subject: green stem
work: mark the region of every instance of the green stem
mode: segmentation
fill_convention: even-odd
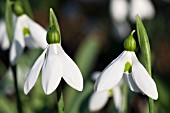
[[[59,85],[56,91],[57,95],[57,101],[58,109],[58,113],[65,113],[64,108],[64,103],[62,91],[61,89],[61,85]]]
[[[17,79],[17,73],[16,68],[17,70],[16,65],[13,66],[12,67],[11,65],[13,74],[14,82],[15,92],[17,103],[17,107],[18,113],[23,113],[21,99],[19,93]]]
[[[123,108],[122,113],[127,113],[127,102],[128,92],[128,88],[126,83],[124,81],[123,84],[123,93],[122,91],[123,95],[123,103],[122,107],[123,105],[122,110]]]
[[[154,103],[153,99],[149,98],[149,113],[154,113]]]

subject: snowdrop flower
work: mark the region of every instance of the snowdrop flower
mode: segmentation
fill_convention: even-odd
[[[106,104],[109,98],[109,97],[113,97],[113,99],[115,106],[118,110],[120,113],[122,110],[122,98],[121,85],[121,81],[120,83],[115,86],[116,87],[109,89],[111,90],[107,90],[102,92],[94,92],[90,98],[89,105],[89,110],[93,112],[101,110]],[[93,75],[97,80],[96,76],[98,76],[101,74],[98,72]]]
[[[68,84],[75,89],[79,91],[82,91],[83,87],[83,80],[82,75],[79,69],[72,59],[65,53],[61,45],[60,38],[58,31],[56,30],[54,26],[50,28],[50,29],[47,33],[47,41],[49,45],[47,47],[39,57],[34,64],[29,73],[26,79],[24,86],[24,93],[27,94],[32,88],[34,86],[40,72],[41,68],[42,68],[42,83],[43,89],[46,94],[50,94],[56,89],[59,84],[61,80],[62,77],[66,82]]]
[[[9,48],[10,44],[7,34],[6,30],[5,21],[4,20],[0,20],[0,46],[3,50],[7,50]]]
[[[23,12],[22,8],[17,3],[15,6],[14,4],[14,10],[17,16],[15,24],[14,33],[14,37],[10,50],[10,61],[13,66],[17,61],[18,59],[21,55],[25,46],[29,47],[30,48],[36,48],[38,47],[43,49],[47,47],[46,36],[46,30],[43,28],[38,24],[31,19],[25,14]],[[17,8],[15,8],[15,7],[19,7]]]
[[[125,72],[124,78],[127,83],[132,91],[136,92],[140,92],[155,100],[158,98],[158,94],[155,82],[154,81],[143,66],[138,60],[136,56],[134,51],[136,47],[136,43],[132,35],[133,35],[133,31],[131,34],[126,40],[124,44],[125,46],[125,50],[114,60],[106,67],[100,76],[97,80],[95,84],[95,89],[97,92],[106,91],[114,87],[118,84],[122,77],[124,72]],[[130,72],[132,74],[126,74]]]
[[[130,15],[129,13],[130,18],[134,23],[136,19],[135,18],[136,15],[138,15],[142,18],[140,19],[149,19],[153,18],[155,14],[155,10],[153,5],[151,1],[149,0],[131,0],[130,9]]]
[[[128,16],[132,22],[135,22],[135,16],[138,15],[142,18],[140,19],[149,19],[153,18],[155,14],[155,10],[153,5],[151,1],[149,0],[130,0],[130,4],[128,1],[129,0],[111,0],[110,3],[110,14],[113,21],[114,26],[117,31],[119,37],[121,38],[125,38],[131,30],[129,22],[127,20]]]

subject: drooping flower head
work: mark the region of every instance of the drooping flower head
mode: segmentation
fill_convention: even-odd
[[[89,105],[89,110],[93,112],[95,112],[101,110],[106,104],[109,98],[109,97],[113,97],[114,105],[115,103],[115,107],[120,113],[122,110],[122,93],[121,88],[122,82],[119,83],[113,88],[109,90],[101,92],[93,92],[93,93],[90,98]],[[92,75],[92,77],[95,78],[96,81],[97,78],[100,74],[100,72],[97,72]]]
[[[42,69],[42,83],[43,89],[46,94],[51,94],[58,86],[62,78],[66,81],[67,85],[68,84],[75,89],[79,91],[82,91],[83,87],[83,80],[82,75],[79,69],[72,59],[68,56],[62,48],[61,44],[61,40],[59,31],[57,30],[55,26],[51,26],[48,32],[47,33],[47,39],[48,45],[47,47],[39,57],[34,64],[29,73],[26,79],[24,87],[24,93],[27,94],[32,88],[35,84],[37,80],[41,69]],[[49,12],[53,14],[52,8]]]
[[[23,9],[22,9],[21,5],[16,2],[13,7],[14,12],[17,17],[15,23],[14,32],[14,36],[11,48],[10,49],[10,62],[13,66],[17,61],[18,59],[21,55],[25,46],[29,47],[30,48],[41,48],[43,49],[47,47],[46,36],[46,30],[38,24],[31,19],[25,14],[24,13]]]
[[[121,79],[123,75],[124,75],[124,78],[131,90],[135,92],[140,92],[155,100],[158,98],[158,94],[155,82],[154,81],[143,66],[138,60],[134,51],[136,48],[136,42],[134,38],[133,37],[133,31],[130,36],[126,39],[125,44],[124,42],[125,49],[120,55],[107,66],[101,74],[99,78],[97,80],[95,84],[95,90],[98,92],[109,90],[117,85]],[[123,74],[124,72],[125,74]]]

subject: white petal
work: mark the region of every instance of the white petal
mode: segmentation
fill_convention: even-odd
[[[132,55],[132,62],[133,60],[132,67],[132,76],[134,81],[141,91],[149,97],[155,100],[158,98],[158,94],[156,85],[154,81],[143,66],[138,60],[134,52]]]
[[[60,44],[50,44],[48,49],[47,54],[45,61],[43,65],[42,74],[42,83],[43,89],[46,94],[50,94],[56,89],[59,84],[61,80],[61,78],[63,74],[62,59],[62,55],[60,50],[58,46]]]
[[[93,93],[90,99],[89,104],[89,110],[93,112],[101,110],[106,104],[108,100],[109,96],[108,92],[106,91],[104,92],[98,92],[100,93],[95,92]]]
[[[5,21],[0,21],[0,45],[3,50],[5,50],[9,48],[10,44],[6,30]]]
[[[47,50],[47,47],[35,62],[28,75],[27,76],[24,86],[24,93],[27,94],[32,88],[35,84],[38,78],[38,76],[39,74],[45,59],[45,55]]]
[[[21,17],[18,17],[16,21],[16,24],[14,33],[14,37],[11,48],[10,49],[10,61],[13,66],[17,61],[18,59],[21,55],[25,46],[24,38],[23,34],[23,30],[22,19]]]
[[[118,84],[118,83],[121,79],[123,75],[125,64],[128,60],[129,59],[128,54],[128,52],[127,51],[123,51],[120,55],[107,66],[101,74],[99,78],[97,80],[95,84],[95,90],[99,92],[100,91],[104,91],[112,89],[114,86]]]
[[[122,93],[120,88],[120,84],[119,84],[117,85],[113,88],[113,94],[114,102],[115,106],[119,111],[120,112],[124,109],[122,108],[123,106]]]
[[[126,19],[128,12],[128,4],[127,0],[111,0],[110,7],[111,17],[112,15],[113,20],[114,20],[119,23],[120,23],[126,20]]]
[[[136,18],[135,18],[137,14],[139,15],[141,19],[152,19],[150,18],[154,17],[155,13],[155,10],[153,5],[151,1],[149,0],[131,0],[130,9],[130,19],[135,22]]]
[[[67,84],[68,84],[75,89],[79,91],[82,91],[83,89],[83,78],[81,73],[78,67],[75,63],[64,51],[61,46],[61,44],[59,47],[62,53],[62,57],[63,69],[63,77]]]
[[[31,36],[25,36],[25,42],[27,47],[32,49],[36,48],[40,48],[39,47],[36,43],[32,38]]]
[[[47,45],[46,39],[46,35],[47,31],[42,27],[31,19],[26,15],[28,23],[28,28],[29,26],[30,33],[33,39],[38,45],[40,47],[43,49],[47,47],[48,43]]]
[[[132,74],[130,73],[124,73],[124,79],[128,85],[131,90],[135,92],[141,92],[141,91],[138,87],[134,81],[132,77]]]

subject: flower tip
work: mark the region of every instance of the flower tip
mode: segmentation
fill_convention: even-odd
[[[24,94],[27,95],[29,91],[28,87],[25,85],[24,86]]]

